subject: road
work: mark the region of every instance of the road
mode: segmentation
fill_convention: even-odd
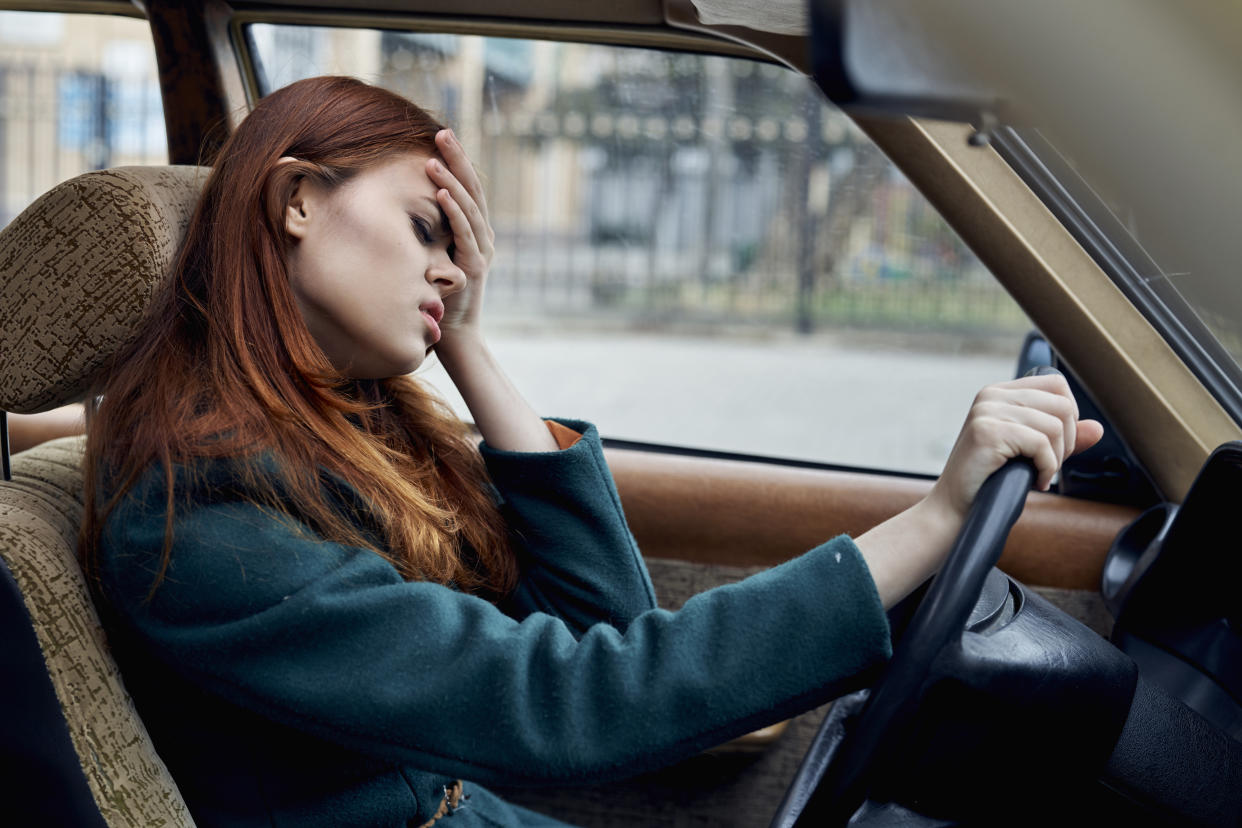
[[[938,474],[975,393],[985,384],[1012,378],[1017,342],[1011,354],[904,351],[882,342],[861,346],[840,336],[774,337],[758,340],[623,333],[543,335],[511,331],[491,334],[491,343],[507,372],[541,414],[591,419],[606,436],[870,467]],[[465,416],[465,407],[437,363],[421,372]]]

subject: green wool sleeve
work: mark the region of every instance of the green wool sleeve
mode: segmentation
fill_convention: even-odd
[[[493,482],[504,501],[502,505],[524,572],[519,586],[503,604],[507,612],[519,618],[538,611],[557,615],[579,636],[595,623],[605,622],[623,631],[636,616],[656,606],[655,594],[642,557],[625,520],[619,498],[605,460],[596,427],[585,422],[565,420],[560,422],[582,434],[581,440],[568,449],[552,452],[524,453],[495,450],[485,443],[480,448]]]
[[[523,784],[616,777],[651,769],[829,700],[852,687],[889,654],[888,625],[872,581],[854,544],[842,536],[760,575],[698,595],[676,613],[637,607],[650,598],[635,596],[624,628],[602,622],[575,630],[557,615],[532,609],[519,619],[483,600],[436,584],[403,581],[394,568],[372,551],[321,541],[304,526],[275,518],[242,498],[204,495],[178,515],[172,560],[163,584],[147,599],[163,540],[164,515],[158,485],[144,495],[140,488],[113,514],[104,529],[100,576],[117,619],[148,655],[202,688],[248,710],[364,754],[486,783]]]

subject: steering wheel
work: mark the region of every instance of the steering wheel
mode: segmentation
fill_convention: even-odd
[[[989,573],[999,558],[1010,529],[1020,514],[1035,476],[1035,466],[1026,458],[1013,458],[989,477],[981,487],[945,563],[929,589],[866,704],[842,740],[833,728],[831,716],[823,723],[771,822],[771,828],[844,826],[866,799],[872,778],[902,738],[918,704],[929,669],[944,648],[958,641]]]

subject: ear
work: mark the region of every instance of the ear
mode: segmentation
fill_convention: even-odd
[[[298,168],[304,165],[300,160],[287,156],[279,159],[274,173],[269,180],[272,190],[269,194],[269,201],[280,210],[286,231],[291,238],[298,240],[304,239],[308,231],[311,213],[310,206],[312,186],[307,176]]]

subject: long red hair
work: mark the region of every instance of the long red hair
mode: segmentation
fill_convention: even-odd
[[[277,515],[295,515],[328,540],[371,548],[392,562],[407,579],[436,581],[496,597],[512,589],[518,570],[480,458],[464,424],[414,377],[354,381],[336,372],[305,326],[289,284],[284,205],[303,176],[330,187],[397,153],[435,154],[434,136],[441,126],[426,112],[394,93],[344,77],[321,77],[296,82],[264,98],[220,149],[167,284],[158,293],[135,341],[115,358],[96,397],[86,448],[86,516],[80,550],[89,572],[106,517],[146,470],[158,463],[167,485],[164,551],[154,591],[171,561],[178,496],[173,484],[176,465],[192,472],[199,458],[228,457],[249,483],[257,503]],[[323,469],[350,484],[369,508],[360,521],[334,507],[320,477]],[[279,481],[259,468],[265,458],[275,458],[281,470]]]

